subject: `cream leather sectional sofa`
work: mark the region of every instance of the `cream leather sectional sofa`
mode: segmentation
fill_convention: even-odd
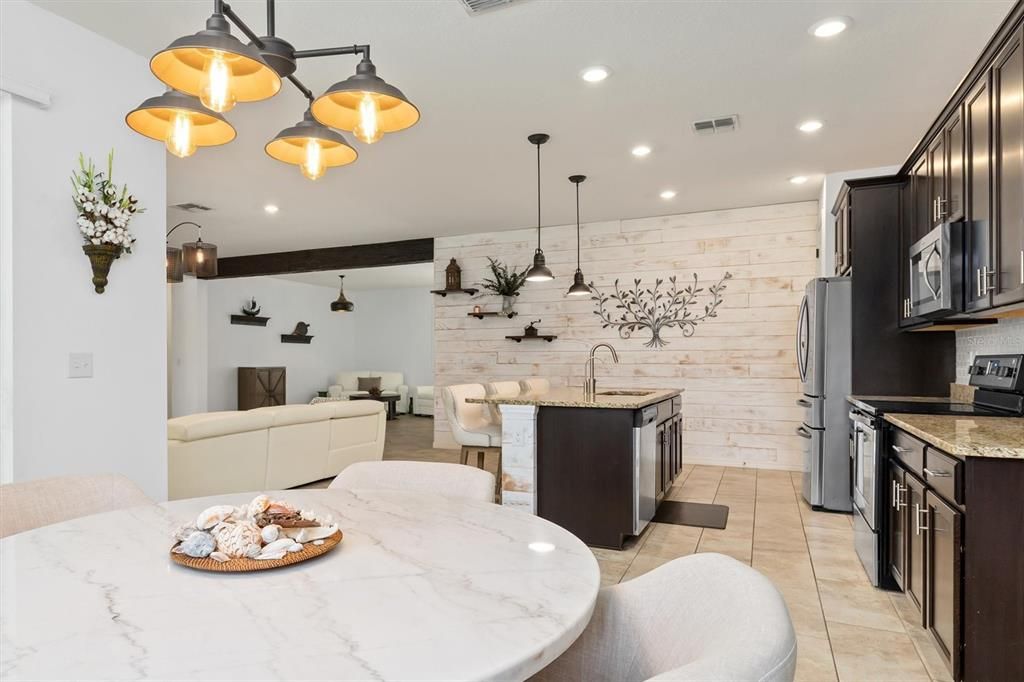
[[[173,499],[249,491],[283,489],[334,476],[351,463],[382,458],[385,435],[386,406],[376,401],[342,401],[308,405],[292,405],[190,415],[168,420],[168,496]]]

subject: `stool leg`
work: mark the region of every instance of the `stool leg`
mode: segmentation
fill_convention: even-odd
[[[502,500],[501,498],[502,482],[502,453],[499,448],[497,451],[497,468],[496,475],[495,498],[496,503],[501,504]]]
[[[477,467],[480,469],[485,469],[484,465],[485,453],[482,449],[477,452]]]
[[[460,461],[462,465],[467,465],[468,461],[468,450],[467,446],[462,446],[460,456]]]

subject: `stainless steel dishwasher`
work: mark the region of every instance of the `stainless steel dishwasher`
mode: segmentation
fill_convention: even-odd
[[[657,502],[657,454],[656,443],[658,410],[656,406],[650,406],[634,412],[633,443],[633,535],[639,535],[655,515]]]

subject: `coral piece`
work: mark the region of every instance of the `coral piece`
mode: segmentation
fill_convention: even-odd
[[[181,543],[181,549],[183,553],[191,557],[200,558],[208,556],[215,550],[216,542],[213,536],[207,532],[196,530]]]

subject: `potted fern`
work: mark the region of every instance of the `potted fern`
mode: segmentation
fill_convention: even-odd
[[[514,267],[510,267],[495,259],[488,257],[490,271],[492,276],[483,280],[479,285],[486,294],[481,295],[497,295],[502,296],[502,312],[507,315],[513,312],[515,300],[526,281],[527,268],[519,272]]]

